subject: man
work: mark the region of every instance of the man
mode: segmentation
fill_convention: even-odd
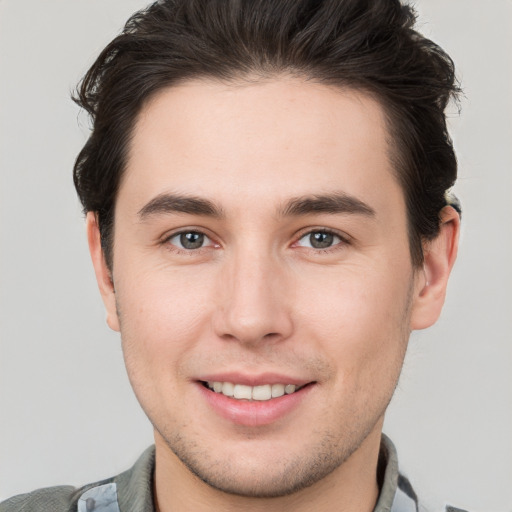
[[[79,488],[58,487],[8,499],[0,510],[158,511],[274,510],[417,511],[417,498],[408,481],[399,474],[394,446],[382,433],[384,414],[397,383],[411,330],[430,327],[439,316],[457,249],[459,214],[446,198],[456,176],[456,162],[443,114],[449,98],[457,93],[452,62],[440,48],[414,31],[412,10],[396,1],[175,0],[157,2],[130,20],[122,34],[106,47],[81,84],[77,100],[94,118],[93,132],[75,163],[75,184],[86,213],[89,246],[109,326],[121,334],[126,367],[137,398],[155,428],[155,443],[127,473]]]

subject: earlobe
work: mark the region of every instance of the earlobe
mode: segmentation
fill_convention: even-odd
[[[93,212],[87,212],[86,227],[89,249],[99,289],[106,309],[107,319],[107,323],[112,330],[119,331],[119,321],[117,313],[114,284],[110,270],[106,263],[101,243],[100,233],[96,214]]]
[[[446,206],[441,212],[441,219],[440,232],[435,239],[426,243],[424,247],[424,261],[423,270],[417,273],[413,306],[411,317],[411,330],[417,330],[426,328],[434,324],[439,317],[443,306],[449,277],[457,255],[460,226],[460,219],[459,214],[452,206]]]

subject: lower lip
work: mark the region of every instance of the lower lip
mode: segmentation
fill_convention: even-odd
[[[290,394],[264,401],[256,401],[240,400],[228,397],[221,393],[217,393],[205,387],[201,383],[197,383],[199,390],[208,403],[216,413],[233,423],[238,425],[254,427],[272,424],[290,413],[300,405],[301,401],[309,394],[314,384],[310,384],[291,394]]]

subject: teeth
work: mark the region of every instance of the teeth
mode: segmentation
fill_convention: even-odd
[[[222,383],[222,388],[221,392],[226,396],[231,397],[234,395],[234,388],[235,386],[231,383],[227,382],[223,382],[225,383]]]
[[[272,397],[272,387],[269,385],[259,385],[261,386],[256,386],[252,388],[252,399],[255,400],[259,400],[263,401],[266,400],[270,400]]]
[[[288,384],[290,385],[286,385],[284,389],[286,395],[287,394],[291,394],[295,392],[296,388],[296,386],[294,385]]]
[[[234,387],[234,392],[233,394],[234,398],[241,399],[246,399],[250,400],[252,397],[252,388],[249,386],[237,384]],[[223,388],[223,390],[225,385],[224,383]]]
[[[283,384],[273,384],[271,390],[272,398],[283,396],[285,392],[285,385]]]
[[[207,384],[209,389],[210,389],[217,393],[221,393],[229,397],[233,397],[237,399],[264,401],[280,397],[286,394],[292,394],[297,390],[297,386],[292,384],[276,384],[270,385],[270,384],[255,386],[254,387],[240,384],[235,384],[228,382],[217,382],[209,381]]]

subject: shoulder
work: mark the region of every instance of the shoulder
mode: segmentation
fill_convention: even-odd
[[[132,468],[116,476],[80,487],[60,486],[40,489],[29,493],[16,496],[0,503],[0,512],[90,512],[94,511],[111,512],[117,512],[121,510],[154,510],[154,506],[152,494],[152,478],[155,462],[155,449],[152,445],[142,454]]]
[[[59,512],[67,512],[76,508],[76,503],[80,495],[81,491],[71,486],[59,486],[47,488],[39,489],[29,493],[15,496],[1,503],[0,504],[0,512],[42,512],[46,511]]]
[[[0,512],[89,512],[100,509],[104,512],[119,512],[117,492],[117,485],[112,478],[77,488],[66,486],[59,486],[40,489],[29,493],[16,496],[0,503]]]

